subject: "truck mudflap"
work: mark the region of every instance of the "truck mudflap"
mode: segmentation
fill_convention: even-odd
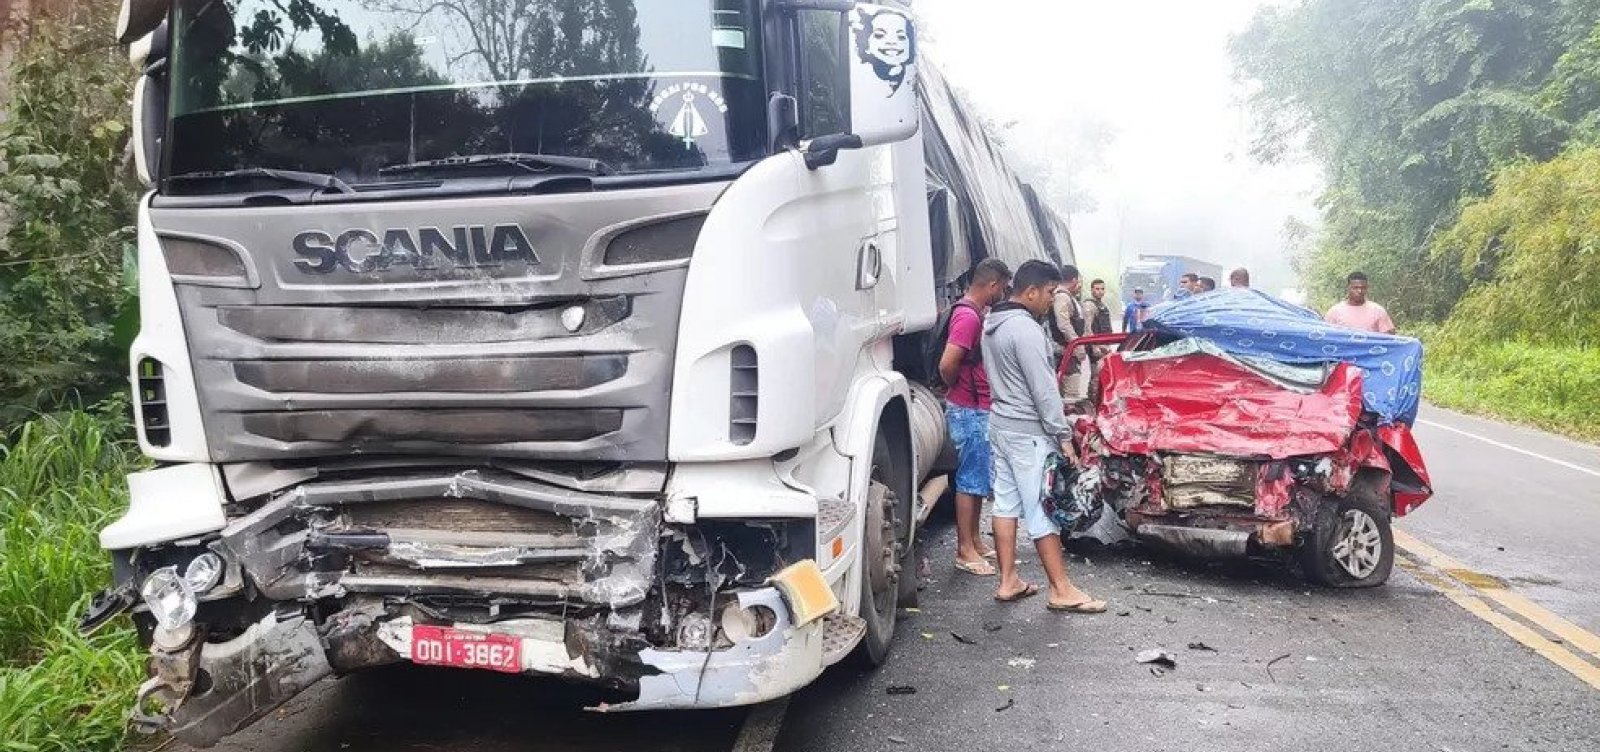
[[[636,699],[591,708],[601,712],[728,707],[758,703],[791,694],[816,678],[826,666],[825,636],[831,620],[817,619],[800,625],[778,587],[734,592],[717,625],[729,639],[701,649],[670,650],[648,646],[608,628],[602,620],[588,622],[527,619],[495,624],[442,623],[428,625],[513,639],[519,643],[519,673],[588,682],[610,687]],[[304,617],[270,614],[233,639],[211,643],[194,634],[177,647],[154,646],[150,663],[154,676],[141,687],[134,723],[141,731],[166,731],[186,744],[205,748],[259,720],[318,681],[333,673],[413,661],[412,631],[432,619],[415,609],[397,609],[374,599],[330,617],[320,627]],[[160,703],[160,711],[147,712],[152,703]]]

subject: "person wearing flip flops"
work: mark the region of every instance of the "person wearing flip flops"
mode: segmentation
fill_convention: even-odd
[[[997,570],[987,559],[994,556],[994,551],[983,544],[980,534],[982,505],[991,492],[991,457],[988,435],[988,418],[991,400],[989,383],[983,368],[980,342],[984,312],[1003,299],[1012,275],[1010,269],[999,259],[989,257],[975,266],[965,297],[955,303],[950,314],[946,342],[938,365],[941,379],[948,388],[945,412],[948,430],[957,453],[957,467],[954,474],[957,536],[956,569],[977,576],[994,576]]]
[[[993,526],[1001,578],[994,597],[1001,602],[1015,602],[1037,595],[1040,589],[1022,579],[1017,569],[1016,551],[1018,528],[1023,526],[1033,540],[1049,584],[1048,610],[1066,613],[1103,613],[1107,603],[1092,598],[1069,580],[1059,529],[1043,507],[1046,459],[1056,451],[1076,464],[1071,431],[1051,360],[1050,343],[1040,322],[1053,311],[1054,292],[1064,278],[1060,268],[1040,260],[1029,260],[1015,271],[1010,299],[993,307],[986,318],[981,345],[984,354],[983,365],[992,391],[989,434],[993,459]]]

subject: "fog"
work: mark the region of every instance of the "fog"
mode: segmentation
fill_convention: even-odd
[[[929,52],[985,118],[999,129],[1013,165],[1051,198],[1058,211],[1068,214],[1080,262],[1087,274],[1113,279],[1121,264],[1143,253],[1180,253],[1216,262],[1226,270],[1243,265],[1251,270],[1256,287],[1275,293],[1296,285],[1285,254],[1284,226],[1289,217],[1315,224],[1318,169],[1306,163],[1263,167],[1248,155],[1250,121],[1242,103],[1246,92],[1233,78],[1227,50],[1228,36],[1245,28],[1263,0],[1120,0],[1111,3],[1080,0],[1021,0],[1005,3],[964,0],[915,0]]]

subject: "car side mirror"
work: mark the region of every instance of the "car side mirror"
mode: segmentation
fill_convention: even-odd
[[[914,136],[921,125],[917,89],[917,62],[919,51],[915,22],[905,11],[871,3],[857,3],[847,11],[849,19],[850,100],[851,104],[850,129],[848,133],[818,137],[805,145],[806,163],[812,169],[834,163],[838,151],[896,143]]]

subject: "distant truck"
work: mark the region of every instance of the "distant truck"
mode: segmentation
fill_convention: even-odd
[[[1192,273],[1203,277],[1208,276],[1221,281],[1222,271],[1220,265],[1186,256],[1141,254],[1138,260],[1127,265],[1123,270],[1120,289],[1125,303],[1132,301],[1132,291],[1136,288],[1144,289],[1146,301],[1161,302],[1173,299],[1179,289],[1178,280],[1185,274]]]

